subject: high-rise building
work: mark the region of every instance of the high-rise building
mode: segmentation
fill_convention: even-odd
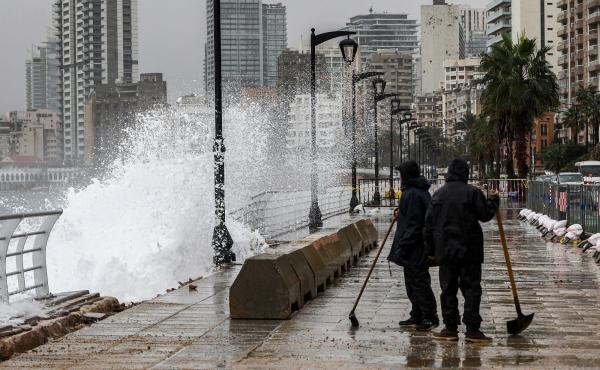
[[[287,34],[286,7],[280,4],[263,4],[261,0],[221,0],[221,25],[222,81],[225,88],[238,88],[264,86],[274,86],[276,82],[277,57],[287,47]],[[212,91],[214,82],[214,49],[213,0],[207,0],[207,40],[205,48],[205,83],[207,92]]]
[[[413,83],[412,54],[404,54],[397,51],[382,50],[371,55],[370,60],[369,71],[381,72],[385,75],[381,77],[386,81],[386,93],[397,93],[401,103],[401,107],[409,107],[413,101]]]
[[[461,20],[465,50],[465,56],[478,56],[486,51],[486,45],[487,37],[485,33],[486,26],[485,9],[481,8],[473,8],[463,5],[461,8]]]
[[[287,28],[286,7],[279,3],[275,4],[262,4],[263,12],[262,20],[263,24],[263,51],[264,61],[263,65],[264,75],[264,85],[272,87],[275,87],[277,83],[277,60],[282,51],[287,48]]]
[[[551,69],[556,73],[558,68],[558,53],[556,49],[558,41],[557,33],[558,31],[558,24],[557,19],[558,15],[557,0],[545,0],[541,2],[526,0],[513,0],[511,9],[512,17],[512,39],[516,41],[521,34],[536,41],[537,48],[550,47],[551,49],[546,55],[546,59],[550,65]]]
[[[61,102],[64,131],[64,150],[65,162],[76,164],[83,163],[86,151],[84,116],[84,106],[86,99],[94,90],[95,86],[102,84],[133,83],[139,81],[138,66],[137,0],[55,0],[53,7],[55,28],[60,45],[59,52],[62,75],[61,86],[62,98]]]
[[[467,59],[448,60],[444,61],[444,72],[445,78],[442,86],[444,90],[451,90],[469,85],[473,82],[483,77],[480,71],[481,58],[465,58]]]
[[[569,105],[575,103],[575,94],[579,86],[585,86],[592,85],[599,89],[600,69],[599,47],[600,19],[600,5],[594,1],[581,1],[563,0],[556,2],[560,12],[557,17],[558,25],[557,37],[558,37],[557,47],[559,71],[558,73],[561,101]]]
[[[280,55],[278,59],[278,70],[277,74],[278,78],[277,87],[277,91],[280,99],[287,105],[296,99],[296,95],[308,94],[310,86],[310,54],[302,52],[296,50],[286,49]],[[316,59],[316,82],[317,93],[326,93],[329,89],[328,78],[327,62],[323,54],[317,52]]]
[[[60,74],[58,54],[59,43],[53,38],[49,38],[47,42],[42,45],[36,45],[32,47],[29,58],[25,61],[26,79],[26,106],[28,110],[35,109],[50,109],[60,113],[60,99],[61,99],[59,87],[60,79]]]
[[[124,132],[123,128],[131,127],[136,121],[137,114],[153,109],[159,109],[165,107],[167,103],[167,84],[161,73],[141,74],[139,82],[133,83],[99,84],[95,86],[94,92],[87,99],[84,107],[85,137],[86,148],[85,153],[85,164],[92,165],[114,160],[115,156],[119,154],[119,148]]]
[[[448,5],[442,0],[434,0],[434,5],[421,5],[421,52],[422,74],[422,94],[430,93],[438,89],[440,83],[444,78],[444,74],[443,61],[449,59],[459,59],[464,57],[464,33],[462,29],[461,16],[461,6],[455,5]]]
[[[510,35],[512,28],[512,14],[511,10],[512,0],[491,0],[486,7],[486,17],[487,27],[486,31],[488,36],[487,45],[488,47],[501,41],[502,37],[502,34],[506,33]]]
[[[358,33],[352,37],[357,41],[360,46],[360,57],[363,65],[367,65],[371,55],[381,50],[386,50],[397,51],[403,54],[412,54],[418,50],[418,27],[416,19],[409,19],[407,14],[374,13],[371,8],[369,14],[353,16],[345,28],[345,30],[354,31]]]

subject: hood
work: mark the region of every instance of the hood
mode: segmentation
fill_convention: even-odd
[[[411,178],[402,181],[402,189],[405,189],[409,187],[413,187],[421,189],[427,191],[431,186],[427,179],[422,176],[419,176],[415,178]]]
[[[397,168],[400,173],[401,177],[402,185],[402,189],[409,187],[414,187],[419,188],[424,190],[428,190],[430,186],[429,182],[420,174],[420,168],[417,162],[413,160],[409,160],[400,164]]]
[[[469,178],[469,167],[467,162],[464,159],[458,158],[453,160],[448,168],[448,173],[446,177],[446,182],[460,181],[461,182],[467,183]]]

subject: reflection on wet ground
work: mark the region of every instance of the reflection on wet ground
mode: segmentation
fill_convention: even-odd
[[[600,367],[599,353],[600,343],[600,268],[574,248],[544,243],[534,228],[515,221],[516,211],[506,211],[506,231],[524,313],[536,313],[530,328],[517,338],[506,335],[506,321],[516,317],[495,221],[484,225],[486,244],[486,262],[484,266],[482,313],[484,320],[482,330],[495,338],[491,345],[466,344],[462,336],[458,343],[441,343],[433,341],[430,334],[400,329],[396,323],[408,315],[409,303],[404,290],[401,269],[391,265],[392,277],[386,261],[379,263],[356,313],[362,326],[352,331],[347,316],[376,251],[304,308],[289,321],[233,321],[228,318],[228,289],[238,270],[234,268],[198,281],[198,292],[179,290],[145,303],[2,364],[10,368],[153,368],[157,369],[233,367],[240,368],[385,368],[396,367],[437,368],[478,367],[485,368],[522,366],[528,368]],[[388,228],[390,212],[382,211],[375,215],[381,235]],[[432,272],[434,290],[440,295],[436,268]]]

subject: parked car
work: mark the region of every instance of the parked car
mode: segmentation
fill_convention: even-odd
[[[584,180],[583,176],[581,173],[575,172],[563,172],[558,174],[557,179],[557,183],[563,185],[582,185]]]

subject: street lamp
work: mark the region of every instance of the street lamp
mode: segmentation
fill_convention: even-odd
[[[358,74],[357,75],[353,69],[352,74],[352,196],[350,202],[350,212],[352,212],[359,203],[357,196],[357,161],[356,138],[356,85],[361,81],[368,78],[384,75],[384,72],[366,72]],[[347,41],[345,40],[341,42]]]
[[[316,111],[316,46],[334,38],[349,36],[357,33],[352,31],[335,31],[316,35],[313,27],[311,31],[311,116],[311,205],[309,213],[309,228],[312,232],[323,225],[321,213],[318,202],[317,152]],[[350,47],[354,48],[359,46],[354,42],[351,47],[349,40],[340,46],[345,61],[355,58],[356,51],[351,51]]]
[[[230,263],[235,261],[236,257],[232,251],[233,241],[225,224],[225,219],[224,158],[225,150],[224,139],[222,133],[222,113],[223,109],[222,102],[221,55],[221,23],[220,0],[213,2],[213,11],[214,37],[213,42],[214,54],[215,116],[214,162],[215,200],[215,212],[216,224],[213,231],[212,246],[215,253],[213,261],[216,266]]]
[[[356,41],[350,38],[350,35],[348,35],[348,38],[341,41],[339,45],[342,55],[343,60],[349,65],[353,63],[358,49],[358,45]]]
[[[395,201],[394,182],[393,177],[394,172],[393,147],[393,121],[394,115],[400,114],[400,101],[397,96],[390,100],[390,163],[389,174],[390,172],[389,179],[390,187],[389,194],[390,204],[393,204]]]
[[[404,163],[403,146],[403,123],[407,123],[412,121],[412,114],[409,110],[405,110],[405,112],[403,115],[403,119],[399,121],[400,129],[400,138],[399,155],[400,163]],[[410,144],[408,149],[410,150]]]
[[[381,78],[379,77],[373,80],[374,100],[374,114],[375,120],[374,124],[375,154],[375,191],[373,197],[373,201],[374,205],[380,205],[381,197],[379,189],[379,158],[378,135],[378,112],[377,108],[378,102],[390,97],[395,97],[398,95],[393,93],[389,94],[384,94],[385,90],[386,82]]]

